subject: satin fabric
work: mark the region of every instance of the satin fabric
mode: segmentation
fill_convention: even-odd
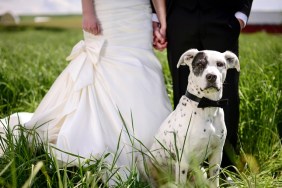
[[[149,148],[153,142],[154,136],[162,122],[171,112],[171,106],[166,91],[161,66],[152,49],[152,33],[151,10],[149,0],[95,0],[95,9],[102,28],[102,34],[96,36],[84,31],[84,40],[79,41],[74,47],[67,59],[70,63],[56,80],[34,113],[18,113],[11,116],[8,123],[8,118],[0,120],[6,125],[12,126],[19,123],[18,119],[27,128],[31,129],[35,128],[41,137],[53,146],[53,153],[59,161],[75,165],[82,162],[75,157],[64,152],[72,153],[87,158],[96,157],[108,152],[115,153],[119,144],[121,153],[117,162],[118,166],[129,166],[133,161],[131,153],[134,147],[141,149],[137,139]],[[134,146],[131,145],[134,139]]]

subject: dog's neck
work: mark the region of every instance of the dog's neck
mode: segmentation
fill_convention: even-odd
[[[200,98],[192,94],[187,91],[186,90],[185,96],[189,99],[195,102],[196,104],[197,102],[197,107],[200,108],[205,108],[216,107],[220,107],[222,108],[228,104],[228,100],[227,99],[219,100],[216,101],[205,98],[206,97]]]

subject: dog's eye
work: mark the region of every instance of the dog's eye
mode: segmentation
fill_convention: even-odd
[[[204,64],[202,62],[198,62],[197,65],[198,67],[202,69],[203,67],[204,69]]]
[[[219,67],[223,67],[224,65],[224,63],[222,62],[217,62],[217,66]]]

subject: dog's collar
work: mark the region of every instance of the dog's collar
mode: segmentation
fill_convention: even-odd
[[[200,98],[194,95],[187,91],[186,90],[185,96],[190,99],[194,101],[199,103],[197,107],[199,108],[214,107],[220,107],[222,108],[228,104],[228,99],[221,99],[217,101],[214,101],[204,97],[202,98]]]

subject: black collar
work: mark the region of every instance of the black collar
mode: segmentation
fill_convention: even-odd
[[[204,97],[202,98],[200,98],[190,93],[191,92],[186,91],[185,96],[190,99],[194,101],[199,103],[197,107],[199,108],[214,107],[219,107],[223,108],[224,106],[228,105],[228,99],[221,99],[217,101],[214,101]]]

